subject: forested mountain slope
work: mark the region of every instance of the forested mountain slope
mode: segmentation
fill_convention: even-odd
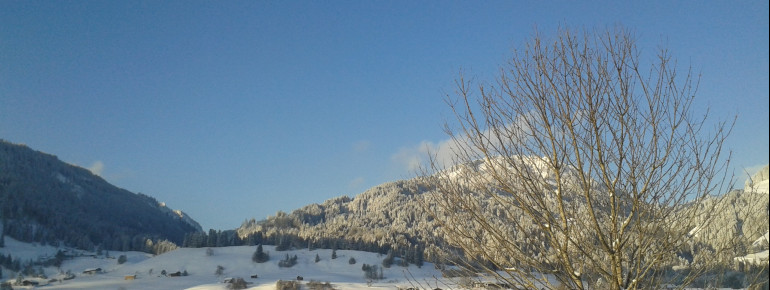
[[[430,188],[418,179],[412,179],[387,183],[372,188],[352,198],[345,196],[328,200],[320,204],[312,204],[296,210],[289,214],[281,212],[262,221],[250,220],[243,223],[236,231],[241,239],[247,239],[256,234],[268,244],[289,244],[295,247],[311,247],[351,249],[375,252],[386,252],[391,249],[395,250],[396,255],[416,260],[421,258],[422,252],[433,253],[433,248],[444,244],[442,239],[438,236],[429,213],[424,210],[421,204],[426,200],[424,193]]]
[[[433,183],[437,180],[429,177],[416,178],[386,183],[370,189],[352,198],[345,196],[328,200],[320,204],[312,204],[296,210],[289,214],[281,212],[262,221],[250,220],[245,222],[236,230],[241,239],[247,239],[252,235],[256,235],[269,243],[289,243],[295,247],[306,246],[330,247],[335,246],[346,249],[385,252],[392,250],[396,256],[400,256],[411,262],[423,258],[427,261],[440,261],[439,254],[454,251],[448,244],[443,232],[439,230],[434,218],[443,216],[441,207],[436,206],[437,191]],[[468,194],[477,196],[480,206],[485,215],[498,216],[512,212],[489,197],[475,193],[469,189]],[[461,178],[468,173],[487,170],[481,161],[471,164],[459,165],[441,172],[452,178]],[[531,238],[536,235],[537,225],[530,225],[531,231],[525,232],[516,232],[511,225],[500,225],[511,234],[511,238],[524,244],[532,242]],[[530,158],[532,169],[539,170],[537,158]],[[488,237],[479,235],[478,240],[484,240]],[[550,178],[544,173],[544,178]]]
[[[85,169],[62,162],[55,156],[34,150],[27,147],[0,140],[0,216],[3,222],[3,233],[21,241],[57,244],[62,242],[68,245],[84,249],[130,250],[157,251],[157,247],[172,246],[158,241],[166,240],[180,243],[186,233],[201,231],[200,225],[180,211],[173,211],[150,196],[130,192],[112,185]],[[155,242],[149,244],[148,239]]]
[[[250,239],[269,244],[282,244],[286,247],[333,247],[380,252],[392,250],[395,254],[411,261],[424,257],[428,261],[436,261],[439,252],[447,248],[446,238],[439,229],[432,214],[441,214],[433,201],[435,190],[425,177],[386,183],[370,189],[352,198],[344,196],[328,200],[320,204],[311,204],[289,213],[280,212],[261,221],[249,220],[236,230],[238,236],[244,240]],[[762,180],[762,171],[755,176],[753,184],[744,190],[736,190],[704,202],[709,203],[718,202],[718,214],[712,215],[713,227],[692,234],[693,247],[715,247],[727,243],[736,243],[735,252],[723,253],[728,259],[761,249],[752,249],[751,242],[767,233],[768,225],[767,167]],[[518,241],[523,245],[536,242],[537,231],[535,226],[531,232],[525,233],[512,231],[511,239]],[[508,212],[495,203],[480,197],[482,210],[491,215],[499,215]],[[480,170],[472,164],[455,170]],[[482,234],[477,239],[485,239]]]
[[[718,214],[713,216],[709,227],[693,229],[690,233],[692,237],[692,247],[709,247],[717,249],[721,246],[731,250],[722,252],[715,251],[712,255],[719,256],[723,260],[733,260],[733,258],[764,251],[767,257],[768,244],[767,240],[770,224],[770,197],[768,187],[770,181],[769,172],[770,167],[766,166],[746,181],[742,190],[734,190],[721,197],[704,201],[700,206],[705,209],[714,208]]]

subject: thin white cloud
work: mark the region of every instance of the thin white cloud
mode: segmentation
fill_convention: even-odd
[[[104,169],[104,165],[102,161],[98,160],[94,162],[87,168],[87,169],[93,173],[94,175],[101,176]]]
[[[354,190],[358,189],[365,183],[365,179],[362,177],[358,177],[349,182],[348,187],[350,190]]]
[[[406,171],[413,172],[420,168],[422,165],[424,157],[419,152],[419,146],[412,147],[403,147],[397,152],[392,155],[391,158],[392,161],[398,164]]]
[[[437,168],[433,169],[441,169],[450,167],[456,164],[458,160],[458,154],[465,155],[465,154],[478,155],[477,157],[481,157],[480,152],[471,144],[470,140],[460,134],[464,132],[458,132],[456,139],[450,138],[436,142],[430,141],[423,141],[416,145],[407,147],[403,147],[397,152],[391,156],[391,160],[399,164],[406,170],[413,174],[423,169],[431,169],[431,156]],[[513,122],[500,129],[504,129],[509,134],[515,131],[515,136],[527,136],[530,129],[526,121],[524,116],[520,116]],[[493,138],[494,133],[488,129],[482,132],[482,134],[490,137],[486,142],[497,142],[498,138]],[[506,142],[514,142],[510,140]]]
[[[451,139],[447,139],[438,142],[428,141],[423,141],[416,145],[402,148],[391,156],[391,160],[401,166],[405,170],[411,173],[430,168],[430,161],[432,155],[434,160],[439,167],[446,167],[454,164],[455,151],[452,149],[456,147],[455,141]]]
[[[370,148],[371,144],[371,142],[367,140],[361,140],[356,142],[352,145],[354,152],[359,153],[365,152],[366,151]]]

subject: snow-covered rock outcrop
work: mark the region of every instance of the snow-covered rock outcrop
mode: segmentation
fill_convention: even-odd
[[[199,223],[190,217],[189,215],[182,211],[169,208],[165,202],[158,202],[159,209],[171,216],[177,217],[189,225],[193,227],[198,231],[203,231],[203,230]]]
[[[768,248],[768,238],[770,235],[770,230],[768,230],[768,208],[770,205],[768,198],[768,186],[770,182],[770,166],[766,166],[746,180],[743,195],[751,199],[748,207],[754,207],[758,212],[755,218],[762,221],[762,225],[765,233],[751,243],[750,253],[744,256],[735,257],[734,260],[739,263],[757,265],[767,265],[770,257],[770,251]]]
[[[768,186],[770,182],[770,166],[766,166],[760,170],[744,182],[744,191],[748,192],[750,191],[762,193],[768,193]]]

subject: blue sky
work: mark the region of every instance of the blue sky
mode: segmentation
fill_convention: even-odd
[[[446,138],[441,124],[451,116],[443,98],[454,91],[454,82],[460,71],[481,81],[493,79],[499,67],[536,29],[551,36],[559,25],[575,28],[601,29],[619,24],[635,31],[644,54],[650,57],[661,45],[670,48],[682,69],[690,65],[702,76],[696,102],[700,109],[710,107],[713,118],[724,120],[739,116],[728,145],[734,151],[733,166],[739,170],[768,164],[768,1],[565,1],[270,1],[0,1],[0,138],[58,156],[63,161],[89,168],[117,186],[152,196],[190,214],[206,228],[229,229],[252,217],[257,219],[342,195],[352,196],[378,184],[414,176],[408,164],[420,156],[420,146],[440,144]]]

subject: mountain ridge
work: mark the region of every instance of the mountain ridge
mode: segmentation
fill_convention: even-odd
[[[60,242],[83,249],[101,248],[111,250],[135,250],[154,251],[165,239],[178,244],[187,233],[200,231],[200,225],[187,215],[169,208],[152,197],[140,193],[136,193],[114,186],[85,168],[69,164],[60,160],[54,155],[34,150],[26,146],[0,140],[0,217],[3,221],[3,233],[22,241],[30,241],[56,244]]]
[[[437,261],[442,250],[451,249],[444,235],[433,220],[433,214],[441,214],[441,208],[435,206],[432,195],[434,188],[425,176],[380,184],[352,197],[342,196],[304,206],[289,213],[281,212],[260,221],[254,219],[248,220],[235,230],[240,238],[246,240],[251,235],[257,234],[269,243],[288,240],[292,247],[301,247],[316,243],[314,247],[333,247],[384,252],[393,251],[397,256],[414,255],[415,248],[423,250],[426,261]],[[705,201],[720,203],[715,207],[721,211],[714,217],[715,223],[701,235],[692,237],[693,242],[705,245],[732,239],[736,235],[742,235],[752,242],[766,233],[768,225],[767,198],[767,167],[752,176],[752,186],[744,190],[734,190]],[[452,178],[462,178],[466,170],[488,170],[482,161],[464,166],[452,167],[436,173]],[[498,215],[507,212],[481,197],[481,209],[488,214]],[[760,248],[753,249],[750,243],[731,255],[744,255],[749,252],[764,250]],[[535,242],[528,239],[532,234],[514,233],[513,239],[520,239],[522,243]],[[538,158],[523,158],[536,168]],[[345,237],[337,240],[330,239],[331,236]],[[738,229],[738,233],[729,231],[723,229]]]

